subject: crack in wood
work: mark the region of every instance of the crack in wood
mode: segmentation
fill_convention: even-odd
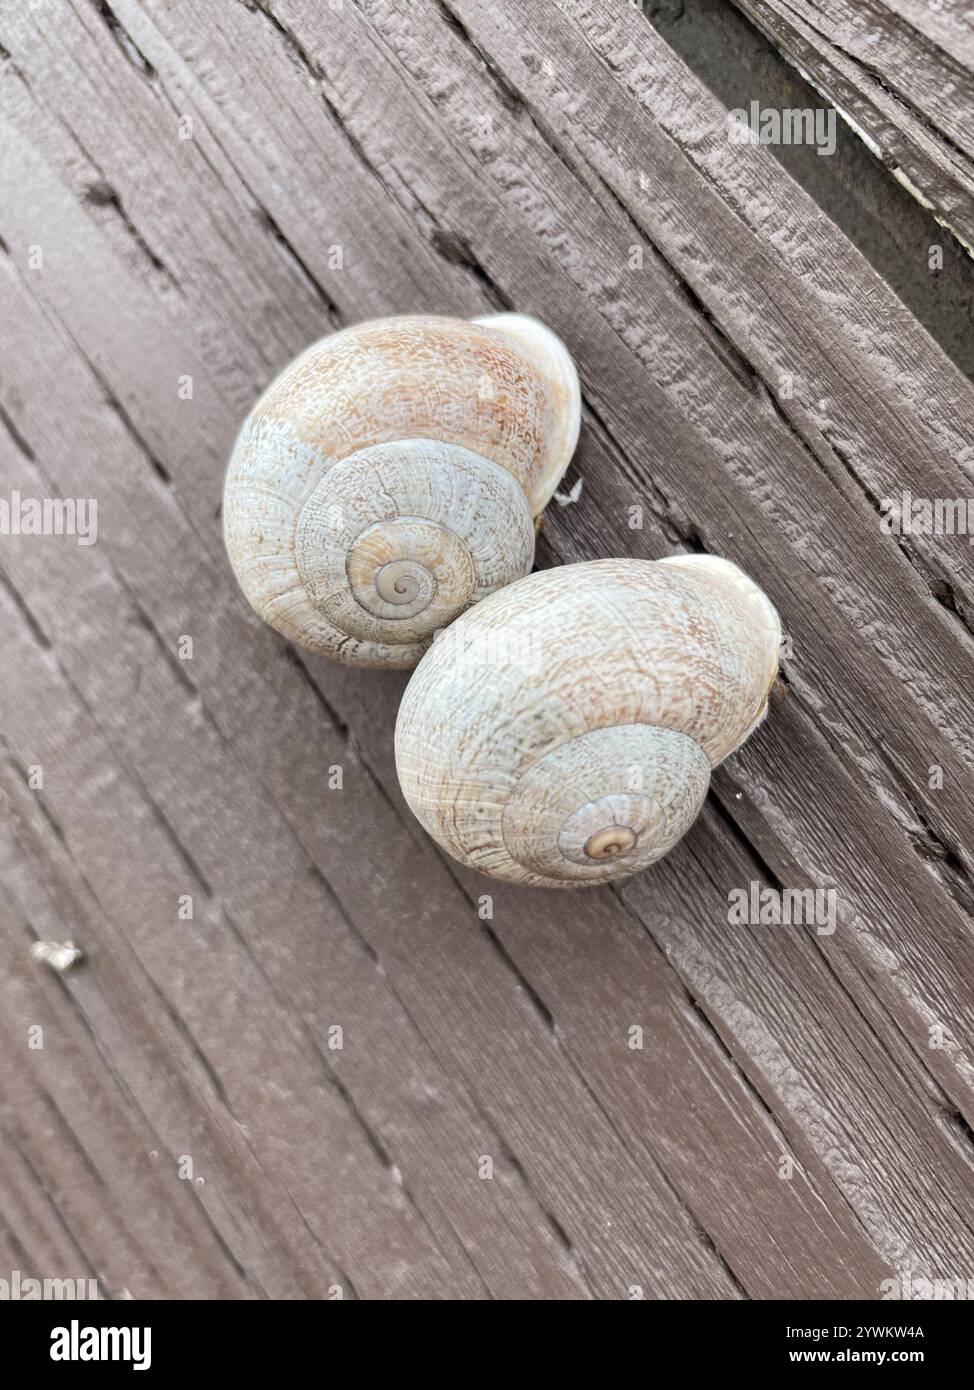
[[[320,300],[325,309],[332,327],[336,329],[342,326],[340,311],[322,283],[315,275],[292,243],[281,229],[277,221],[266,207],[259,203],[257,210],[257,219],[264,226],[280,249],[297,271],[306,285],[310,288]]]
[[[91,6],[107,28],[119,50],[130,64],[151,83],[158,77],[155,69],[119,20],[108,0],[90,0]]]

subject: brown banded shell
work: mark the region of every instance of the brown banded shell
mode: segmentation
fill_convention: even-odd
[[[567,466],[577,439],[580,411],[578,380],[568,352],[552,332],[528,316],[504,314],[473,322],[429,315],[364,322],[316,343],[285,369],[257,402],[241,429],[227,470],[223,514],[226,545],[236,577],[256,613],[291,640],[345,662],[377,666],[414,666],[435,634],[471,605],[531,570],[536,520]]]
[[[625,877],[654,862],[674,846],[694,821],[707,792],[711,769],[741,744],[763,717],[777,669],[780,629],[775,610],[756,584],[732,563],[709,556],[676,556],[664,561],[604,560],[544,571],[515,582],[465,614],[437,640],[418,666],[401,703],[396,731],[396,765],[406,800],[428,832],[456,859],[497,878],[527,885],[569,888]]]

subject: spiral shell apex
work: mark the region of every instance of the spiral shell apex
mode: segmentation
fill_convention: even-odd
[[[503,314],[471,322],[432,315],[374,320],[337,333],[311,346],[283,371],[259,399],[241,429],[228,467],[223,505],[224,537],[234,571],[248,602],[265,621],[298,644],[350,664],[402,667],[415,665],[438,630],[495,590],[528,573],[534,559],[535,519],[550,498],[574,451],[581,416],[578,380],[570,355],[555,334],[530,316]]]
[[[675,556],[663,561],[602,560],[545,571],[519,580],[462,616],[426,653],[406,689],[396,727],[396,766],[406,800],[428,832],[456,859],[496,878],[525,885],[574,888],[625,877],[650,865],[674,846],[693,822],[705,798],[712,768],[743,743],[764,716],[778,664],[780,627],[776,612],[759,587],[732,563],[709,556]]]

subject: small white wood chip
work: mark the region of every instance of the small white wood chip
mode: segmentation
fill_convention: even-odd
[[[52,969],[60,973],[67,972],[83,959],[83,952],[73,941],[59,942],[37,941],[31,945],[31,953],[34,959],[47,965]]]
[[[583,485],[583,479],[579,477],[573,485],[568,494],[566,494],[556,491],[554,494],[554,499],[559,505],[564,506],[570,505],[577,502],[581,496]]]

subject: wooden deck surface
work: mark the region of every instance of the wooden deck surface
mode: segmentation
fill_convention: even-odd
[[[798,69],[807,75],[899,179],[934,212],[938,220],[974,254],[974,160],[971,137],[974,120],[974,12],[965,0],[752,0],[735,0]]]
[[[608,0],[330,0],[54,0],[0,6],[0,496],[97,498],[98,541],[0,535],[0,1038],[0,1274],[97,1278],[106,1298],[876,1298],[885,1279],[974,1280],[974,552],[966,535],[885,534],[882,499],[974,497],[974,388],[869,262],[766,147],[729,142],[726,109],[636,6]],[[732,558],[753,574],[783,614],[788,652],[768,723],[718,774],[701,820],[670,858],[623,885],[571,895],[502,888],[445,860],[406,812],[394,774],[391,731],[406,675],[342,669],[290,648],[246,609],[221,548],[221,479],[237,425],[271,375],[317,336],[369,316],[416,310],[473,315],[501,307],[537,314],[568,342],[585,393],[582,441],[565,486],[584,480],[579,501],[549,510],[538,563],[702,549]],[[896,159],[951,157],[957,198],[937,211],[960,233],[973,224],[968,104],[903,57],[911,41],[970,78],[971,40],[947,42],[963,7],[878,2],[900,46],[877,44],[855,90],[896,126],[886,62],[924,88],[900,123]],[[750,884],[836,890],[837,929],[729,924],[728,893]],[[746,3],[786,50],[798,33],[849,82],[858,56],[839,12],[865,6]],[[31,959],[30,942],[72,938],[84,964],[62,977]]]

